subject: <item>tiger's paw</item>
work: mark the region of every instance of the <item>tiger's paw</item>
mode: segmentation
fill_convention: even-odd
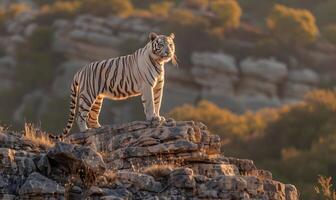
[[[160,122],[165,122],[166,121],[165,117],[161,116],[157,116],[160,118]]]
[[[153,117],[149,120],[147,120],[151,122],[150,123],[151,127],[156,127],[160,125],[161,124],[161,120],[160,116],[155,116]]]

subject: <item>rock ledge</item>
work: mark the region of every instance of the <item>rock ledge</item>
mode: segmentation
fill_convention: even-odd
[[[17,146],[8,145],[8,138],[14,138],[19,141],[20,137],[12,133],[4,132],[0,134],[0,155],[1,159],[0,168],[0,199],[25,199],[30,198],[49,199],[53,198],[60,199],[222,199],[295,200],[299,199],[295,186],[281,183],[272,179],[272,174],[265,170],[257,169],[251,160],[226,157],[220,153],[220,137],[210,134],[206,126],[200,122],[168,120],[164,123],[154,125],[148,122],[138,121],[116,125],[110,125],[80,133],[75,133],[68,136],[64,143],[58,142],[51,149],[39,148],[27,148],[22,141],[23,151]]]

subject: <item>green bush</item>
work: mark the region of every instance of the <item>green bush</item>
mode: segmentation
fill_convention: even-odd
[[[267,19],[267,24],[268,28],[272,31],[275,36],[283,42],[290,45],[294,44],[300,44],[300,45],[308,43],[315,41],[318,35],[318,28],[315,22],[315,18],[312,13],[307,10],[301,9],[295,9],[287,7],[282,5],[276,4],[273,8],[270,14]]]
[[[132,14],[134,8],[130,0],[83,0],[82,3],[82,12],[89,13],[94,15],[101,16],[116,15],[122,17],[126,17]]]
[[[218,19],[219,24],[220,24],[225,28],[229,28],[229,29],[238,27],[240,23],[240,19],[242,12],[240,7],[237,1],[233,0],[214,0],[210,2],[210,6],[211,10],[215,13]]]

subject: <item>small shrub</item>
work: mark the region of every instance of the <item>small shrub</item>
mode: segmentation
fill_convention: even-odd
[[[142,18],[152,18],[152,14],[149,10],[145,9],[135,9],[132,14],[132,16]]]
[[[301,9],[296,9],[290,8],[282,5],[276,4],[273,8],[270,14],[267,19],[267,24],[268,28],[272,31],[275,36],[283,42],[289,45],[294,44],[304,44],[309,43],[315,41],[319,33],[318,28],[315,22],[315,18],[313,14],[307,10]]]
[[[240,7],[237,1],[233,0],[213,0],[215,1],[211,1],[210,6],[211,10],[215,13],[218,18],[218,23],[224,27],[225,28],[229,28],[229,29],[238,27],[240,23],[240,19],[242,12]]]
[[[318,178],[318,182],[319,186],[315,186],[315,190],[317,194],[324,198],[326,200],[336,200],[336,191],[332,189],[332,178],[330,177],[319,176]]]
[[[29,123],[25,123],[24,132],[24,138],[27,140],[29,140],[34,144],[38,146],[43,146],[47,148],[54,146],[54,142],[51,141],[47,133],[43,132],[36,128],[33,124]]]
[[[122,17],[126,17],[133,13],[134,8],[130,0],[103,0],[105,1],[99,0],[83,0],[82,3],[82,11],[88,13],[90,13],[94,15],[101,16],[116,15]]]
[[[237,115],[225,109],[221,109],[214,104],[204,100],[198,103],[195,107],[190,105],[185,105],[174,109],[168,114],[173,118],[179,120],[191,120],[200,121],[206,124],[213,133],[219,134],[222,138],[229,139],[248,137],[262,134],[266,126],[269,121],[273,121],[278,118],[279,113],[273,109],[265,109],[258,112],[254,114],[250,112],[248,112],[243,115]]]
[[[117,175],[115,171],[111,170],[106,170],[102,176],[105,177],[107,182],[110,183],[114,183],[117,179]]]
[[[168,17],[170,11],[174,4],[172,3],[174,2],[162,2],[160,3],[154,3],[149,6],[149,9],[152,15],[153,14],[154,16],[161,17]]]
[[[169,175],[171,171],[173,171],[174,168],[176,168],[176,166],[172,164],[168,164],[164,163],[165,164],[154,164],[148,167],[143,170],[144,173],[154,177],[154,178],[158,178],[163,177]]]
[[[203,17],[196,15],[192,12],[190,10],[184,9],[174,9],[172,13],[170,18],[169,19],[172,24],[180,26],[197,27],[205,27],[209,25],[209,23],[207,19]],[[182,19],[184,20],[181,20]]]

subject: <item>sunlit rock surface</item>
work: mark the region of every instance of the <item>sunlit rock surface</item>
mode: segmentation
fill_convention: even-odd
[[[6,199],[164,199],[226,199],[295,200],[299,199],[295,186],[288,184],[284,184],[272,179],[272,175],[269,171],[257,169],[251,160],[226,157],[220,152],[220,138],[216,135],[210,134],[206,126],[200,122],[168,120],[162,124],[139,121],[124,124],[110,125],[80,133],[71,134],[62,142],[58,142],[51,147],[47,148],[41,144],[37,145],[32,141],[28,141],[18,134],[2,130],[0,137],[0,199]]]

